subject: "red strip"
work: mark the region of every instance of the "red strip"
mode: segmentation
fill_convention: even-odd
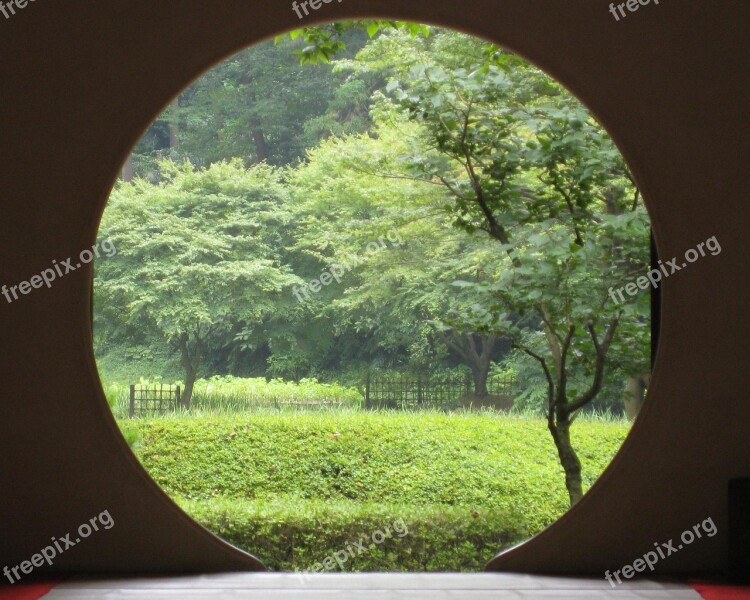
[[[0,586],[0,600],[37,600],[45,595],[61,582],[52,582],[54,583],[34,584],[20,584]]]
[[[750,600],[750,587],[744,586],[736,586],[725,584],[719,584],[702,581],[690,581],[687,583],[700,594],[704,600]]]

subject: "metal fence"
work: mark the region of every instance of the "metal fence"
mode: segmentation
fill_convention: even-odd
[[[470,375],[442,376],[433,376],[421,373],[396,373],[380,371],[371,371],[365,378],[365,408],[395,408],[399,409],[428,408],[446,409],[469,405],[478,406],[489,406],[505,410],[512,406],[514,379],[508,375],[489,376],[487,383],[488,395],[485,399],[473,397],[473,383]]]
[[[139,417],[160,416],[179,407],[181,398],[181,391],[179,385],[175,386],[159,384],[153,384],[149,385],[130,385],[130,393],[129,418]]]

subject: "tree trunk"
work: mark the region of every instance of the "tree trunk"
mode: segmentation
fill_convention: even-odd
[[[185,383],[184,390],[181,396],[181,403],[184,409],[189,409],[190,407],[193,390],[196,379],[196,371],[186,372],[186,378]]]
[[[489,357],[480,356],[478,360],[470,364],[472,374],[474,390],[474,396],[480,398],[488,396],[488,392],[487,383],[489,371]]]
[[[178,145],[178,136],[179,128],[177,120],[178,119],[179,97],[176,97],[170,104],[173,110],[172,114],[170,115],[169,130],[169,137],[170,149],[175,149]]]
[[[201,346],[200,341],[196,340],[195,348],[192,357],[189,346],[187,334],[183,334],[179,340],[179,345],[181,356],[181,363],[186,375],[184,391],[181,398],[181,403],[184,409],[190,409],[193,390],[201,360]]]
[[[645,396],[646,390],[649,384],[650,374],[646,373],[635,376],[628,377],[626,381],[623,402],[624,407],[627,418],[632,421],[637,417],[645,400]]]
[[[457,353],[469,367],[472,373],[474,392],[474,397],[483,398],[488,396],[487,383],[492,354],[498,339],[496,335],[476,334],[471,333],[465,334],[460,334],[453,331],[449,332],[438,332],[445,344]]]
[[[251,113],[249,120],[250,130],[256,150],[256,157],[255,162],[260,163],[267,159],[269,154],[268,142],[263,129],[261,121],[257,114]],[[252,106],[257,106],[257,101],[255,85],[253,78],[248,72],[240,80],[243,84],[247,85],[249,93],[248,97]]]
[[[250,119],[252,131],[252,134],[256,149],[257,157],[256,162],[258,163],[262,162],[268,158],[268,144],[259,119],[254,116]]]
[[[132,154],[130,154],[127,159],[122,169],[121,176],[124,182],[130,182],[133,178],[134,173],[134,169],[132,157]]]
[[[568,492],[571,506],[577,503],[583,496],[582,486],[581,465],[580,461],[572,445],[570,438],[570,424],[569,416],[566,415],[564,418],[558,417],[557,423],[549,423],[549,429],[557,449],[560,462],[564,469],[566,488]]]
[[[577,503],[583,497],[581,470],[581,464],[570,439],[571,415],[575,415],[581,409],[594,400],[602,387],[606,357],[619,322],[619,317],[613,319],[608,325],[603,340],[599,340],[592,322],[587,323],[586,328],[593,342],[596,353],[596,364],[591,386],[571,402],[567,397],[567,358],[576,328],[574,324],[570,323],[566,337],[551,335],[547,337],[554,360],[557,374],[556,382],[544,357],[527,348],[516,346],[540,363],[548,383],[547,402],[547,423],[558,453],[559,459],[565,473],[566,488],[568,492],[571,506]],[[543,311],[540,316],[551,333],[551,321]]]

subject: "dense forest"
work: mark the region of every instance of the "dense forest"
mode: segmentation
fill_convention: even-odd
[[[448,30],[394,23],[348,24],[294,32],[244,51],[211,70],[179,95],[144,135],[125,166],[104,214],[99,236],[117,245],[117,258],[97,261],[95,287],[95,345],[103,379],[125,383],[143,377],[183,381],[186,407],[197,379],[217,375],[358,384],[372,369],[437,373],[460,371],[470,375],[475,398],[487,396],[490,373],[510,373],[515,380],[517,406],[531,407],[546,418],[564,469],[572,503],[582,495],[580,465],[570,442],[569,427],[581,411],[623,412],[623,402],[641,402],[649,370],[650,327],[648,291],[624,303],[613,302],[609,292],[648,270],[649,221],[639,191],[616,147],[598,122],[567,90],[528,62],[484,41]]]

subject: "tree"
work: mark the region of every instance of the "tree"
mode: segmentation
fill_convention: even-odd
[[[115,324],[121,335],[144,335],[142,331],[154,331],[177,353],[185,375],[183,405],[189,408],[194,383],[209,351],[231,342],[238,328],[256,325],[278,310],[288,296],[281,293],[300,281],[279,258],[279,248],[284,245],[281,237],[288,218],[284,191],[271,167],[261,166],[246,170],[238,160],[197,170],[188,163],[179,165],[169,162],[159,164],[165,180],[157,185],[141,180],[119,185],[113,193],[100,230],[100,237],[113,241],[119,252],[117,261],[103,261],[98,265],[95,293],[96,319]]]
[[[158,161],[167,158],[179,162],[187,160],[202,168],[216,162],[240,158],[247,166],[265,161],[276,166],[295,164],[302,160],[306,149],[332,133],[363,132],[369,127],[368,114],[371,87],[380,83],[363,78],[347,83],[343,74],[335,73],[330,65],[301,66],[293,51],[304,43],[301,38],[294,41],[286,39],[276,44],[269,40],[241,52],[213,68],[181,93],[147,131],[134,150],[130,160],[135,175],[159,182]],[[349,47],[341,56],[353,55],[365,42],[367,35],[359,30],[352,30],[342,35]]]
[[[352,332],[361,340],[358,350],[383,358],[385,354],[394,366],[408,362],[410,367],[432,368],[444,358],[448,349],[473,373],[475,396],[486,397],[490,364],[500,347],[497,336],[472,330],[458,322],[458,316],[474,302],[471,292],[452,286],[453,280],[470,276],[479,281],[492,281],[494,252],[492,244],[452,227],[443,210],[444,194],[439,187],[409,179],[406,165],[397,158],[414,147],[416,128],[407,121],[394,125],[390,115],[374,115],[375,127],[371,134],[328,140],[308,154],[308,163],[291,174],[288,181],[296,199],[297,251],[314,260],[307,276],[316,277],[331,264],[357,263],[356,268],[306,301],[311,317],[332,321],[339,336]],[[450,326],[444,321],[447,315],[453,316]]]
[[[382,20],[368,19],[364,20],[346,20],[322,26],[314,26],[297,29],[275,37],[275,44],[288,38],[293,41],[301,38],[306,44],[303,48],[293,50],[294,54],[299,57],[300,64],[330,63],[331,59],[347,50],[347,35],[353,30],[365,31],[370,39],[384,31],[400,30],[408,32],[412,36],[420,35],[426,37],[430,35],[430,29],[427,25],[395,20]]]
[[[398,107],[413,121],[424,126],[424,138],[429,150],[408,156],[414,178],[442,185],[450,202],[444,205],[455,225],[470,233],[481,233],[496,242],[503,268],[495,283],[461,282],[484,296],[465,316],[487,333],[510,336],[515,346],[538,362],[548,385],[546,413],[550,432],[556,446],[572,505],[582,497],[581,463],[570,440],[570,427],[578,412],[594,400],[602,388],[611,347],[624,320],[630,320],[634,346],[641,348],[646,316],[642,304],[618,305],[611,301],[606,289],[647,270],[648,224],[629,172],[608,136],[575,99],[528,64],[500,50],[477,61],[472,41],[458,42],[446,44],[448,56],[415,52],[408,74],[392,80],[387,87]],[[544,346],[540,349],[534,331],[542,331]]]
[[[638,305],[619,306],[612,303],[608,293],[609,275],[621,269],[620,258],[612,260],[611,234],[629,232],[631,241],[643,241],[645,223],[642,215],[629,215],[603,224],[597,232],[589,231],[583,247],[572,243],[573,233],[552,222],[544,224],[545,234],[540,227],[523,237],[520,231],[515,236],[517,265],[512,264],[498,281],[483,288],[487,297],[473,308],[472,316],[484,330],[510,336],[513,346],[537,362],[547,384],[545,410],[548,426],[565,473],[566,487],[573,505],[583,494],[580,461],[571,441],[570,428],[579,412],[592,402],[603,387],[613,343],[619,333],[620,343],[640,344],[647,333],[646,327],[639,328],[641,317]],[[629,331],[619,329],[624,322],[629,324]],[[630,252],[631,257],[636,255],[637,245]],[[521,318],[515,318],[509,314],[510,309]]]

